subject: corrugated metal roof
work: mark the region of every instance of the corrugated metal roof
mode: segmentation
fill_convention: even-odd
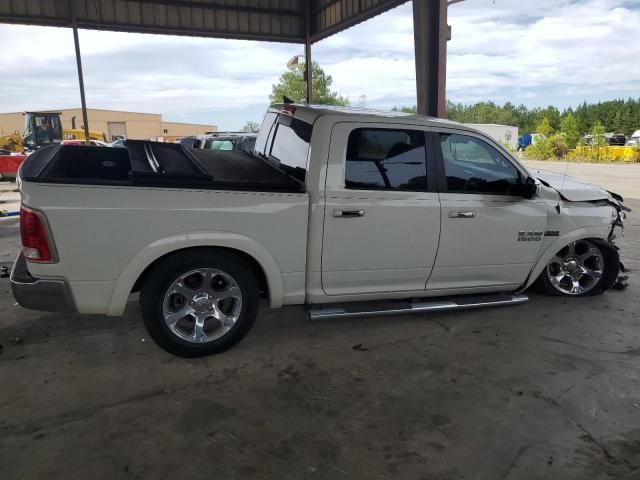
[[[408,0],[311,0],[311,37],[314,42],[343,30],[406,2]]]
[[[0,23],[14,23],[49,26],[71,26],[74,10],[79,28],[116,31],[246,39],[300,43],[305,43],[308,24],[311,40],[315,42],[399,5],[408,0],[310,0],[306,1],[290,0],[0,0]]]

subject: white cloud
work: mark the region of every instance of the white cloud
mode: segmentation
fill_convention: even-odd
[[[633,50],[640,40],[640,34],[636,27],[640,21],[640,2],[594,0],[578,2],[540,0],[532,10],[529,2],[518,1],[508,2],[497,0],[502,6],[493,11],[491,7],[479,8],[486,0],[470,0],[451,8],[450,22],[453,26],[453,38],[449,45],[448,93],[451,98],[474,102],[478,97],[543,105],[560,101],[563,106],[585,100],[597,100],[629,95],[638,95],[637,86],[640,82],[640,62],[633,62]],[[516,99],[515,92],[521,92]]]

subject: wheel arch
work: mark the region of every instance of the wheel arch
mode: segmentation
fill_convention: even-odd
[[[153,267],[169,256],[182,251],[194,249],[222,249],[240,256],[246,260],[256,274],[260,287],[266,290],[271,307],[277,308],[283,304],[284,289],[281,272],[272,256],[264,247],[248,237],[232,233],[218,232],[189,232],[153,242],[142,249],[128,262],[115,285],[108,308],[107,315],[114,316],[122,315],[129,295],[139,287]]]
[[[519,291],[523,291],[528,288],[533,284],[549,262],[562,248],[572,242],[579,240],[598,240],[607,241],[608,229],[600,227],[583,227],[571,231],[558,238],[547,246],[541,254],[537,262],[536,262],[523,286]]]

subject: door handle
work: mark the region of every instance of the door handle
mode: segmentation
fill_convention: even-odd
[[[361,209],[357,210],[350,210],[334,209],[333,212],[333,216],[335,217],[352,218],[359,217],[363,217],[365,214],[365,210]]]
[[[473,218],[477,215],[475,211],[450,211],[449,214],[449,218]]]

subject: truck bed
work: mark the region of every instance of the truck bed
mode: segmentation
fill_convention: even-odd
[[[304,192],[276,191],[276,187],[255,188],[228,186],[228,177],[224,182],[194,183],[178,180],[173,184],[153,183],[128,177],[127,155],[124,149],[99,148],[99,154],[89,156],[84,152],[91,147],[76,147],[66,161],[41,173],[45,179],[32,181],[36,161],[21,171],[22,205],[45,214],[58,262],[49,264],[28,262],[28,270],[34,277],[48,279],[64,279],[71,291],[77,311],[84,314],[98,314],[121,315],[130,292],[143,271],[156,260],[178,249],[212,246],[240,250],[258,262],[271,280],[268,293],[272,304],[301,303],[304,299],[307,224],[309,208],[309,194]],[[97,169],[99,173],[103,165],[96,159],[104,154],[104,161],[117,163],[111,176],[92,174]],[[94,176],[75,176],[81,170]],[[90,158],[90,168],[79,163]],[[34,153],[39,156],[44,150]]]
[[[112,148],[64,145],[55,145],[44,148],[30,155],[21,168],[21,178],[25,181],[42,183],[129,186],[151,186],[155,187],[288,192],[304,192],[303,185],[258,156],[242,152],[227,152],[184,148],[180,145],[155,142],[128,140],[125,148]]]

